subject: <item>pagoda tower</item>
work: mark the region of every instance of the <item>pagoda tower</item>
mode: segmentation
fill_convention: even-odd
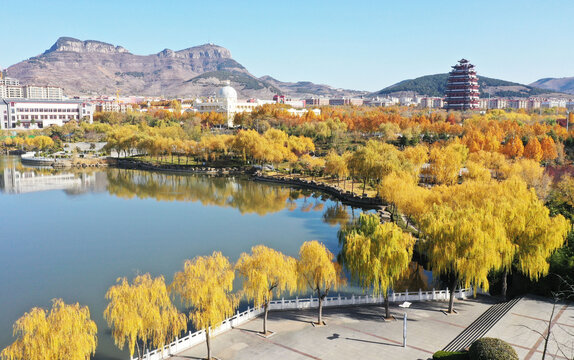
[[[479,105],[479,89],[478,78],[474,66],[465,59],[461,59],[457,65],[452,66],[453,70],[449,74],[448,80],[446,88],[445,109],[450,110],[466,110],[477,109]]]

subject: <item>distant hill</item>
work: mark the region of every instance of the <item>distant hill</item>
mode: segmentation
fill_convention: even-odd
[[[566,77],[564,78],[546,78],[538,80],[530,85],[531,86],[550,90],[555,91],[562,92],[570,94],[574,94],[574,77]]]
[[[158,53],[149,55],[135,55],[122,47],[95,40],[83,41],[68,37],[62,37],[42,54],[8,67],[8,76],[19,79],[23,84],[50,85],[63,87],[67,95],[80,95],[115,94],[118,89],[122,95],[136,95],[181,97],[212,96],[225,80],[229,80],[242,98],[256,97],[269,100],[276,93],[298,97],[336,93],[335,89],[325,85],[316,85],[312,83],[284,83],[269,77],[256,78],[242,65],[233,59],[228,49],[212,44],[206,44],[177,51],[166,49]],[[340,96],[347,96],[358,93],[354,91],[339,90]]]
[[[404,80],[372,94],[375,95],[387,95],[398,94],[408,92],[414,92],[420,95],[424,95],[440,97],[444,96],[448,77],[448,74],[439,74],[423,76],[415,79]],[[479,81],[481,97],[488,97],[489,95],[493,97],[527,97],[541,95],[550,95],[556,92],[530,86],[497,79],[490,78],[478,75]]]

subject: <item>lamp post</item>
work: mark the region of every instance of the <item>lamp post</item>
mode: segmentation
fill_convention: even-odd
[[[405,309],[404,315],[403,318],[403,347],[406,347],[407,337],[407,314],[406,309],[408,309],[412,303],[406,301],[401,304],[399,304],[399,307],[401,307]]]

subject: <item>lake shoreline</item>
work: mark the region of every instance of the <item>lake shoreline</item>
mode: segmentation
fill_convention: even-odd
[[[131,159],[121,158],[108,158],[108,165],[118,168],[125,169],[179,173],[194,174],[200,174],[224,176],[237,175],[247,175],[253,181],[273,183],[305,188],[324,192],[334,197],[348,205],[363,208],[376,209],[383,220],[390,219],[390,214],[387,210],[387,205],[378,197],[359,196],[343,189],[312,180],[308,180],[296,178],[292,178],[280,175],[267,175],[253,168],[229,167],[218,168],[206,166],[182,165],[158,165],[146,162]]]

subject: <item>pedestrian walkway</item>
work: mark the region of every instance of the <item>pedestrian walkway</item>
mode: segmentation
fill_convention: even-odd
[[[276,311],[269,314],[268,328],[276,333],[272,336],[264,339],[259,333],[262,329],[262,319],[258,318],[215,337],[212,342],[212,354],[220,359],[358,359],[428,359],[435,352],[445,346],[494,303],[489,297],[454,302],[458,314],[446,315],[442,312],[447,306],[448,302],[429,302],[413,303],[410,308],[405,310],[395,305],[391,306],[391,313],[397,318],[396,322],[383,320],[384,306],[369,306],[328,308],[324,309],[324,320],[328,326],[312,327],[311,322],[316,320],[317,310],[304,310]],[[206,344],[202,343],[171,357],[179,360],[200,359],[206,356]],[[408,318],[407,347],[403,349],[403,314],[406,310]]]
[[[500,338],[512,345],[517,352],[521,360],[538,360],[542,359],[549,321],[553,306],[553,302],[549,299],[540,297],[529,296],[524,298],[489,331],[485,336]],[[559,303],[555,306],[550,338],[547,351],[546,359],[574,359],[574,307],[564,303]]]

